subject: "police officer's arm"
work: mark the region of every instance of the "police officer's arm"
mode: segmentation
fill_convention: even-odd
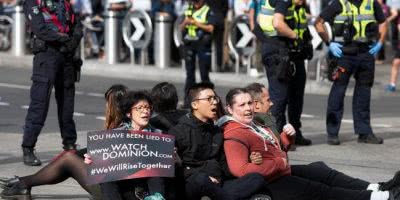
[[[205,31],[211,33],[214,31],[214,26],[213,24],[203,23],[193,20],[192,19],[192,24]]]
[[[30,20],[31,29],[34,35],[40,39],[44,41],[53,42],[62,42],[68,40],[69,38],[67,34],[61,33],[52,29],[51,27],[47,25],[45,21],[42,13],[39,9],[39,7],[36,2],[35,0],[26,0],[24,8],[26,17]]]
[[[325,43],[329,43],[329,35],[325,27],[324,23],[327,21],[329,22],[333,20],[335,16],[340,14],[342,12],[342,8],[340,2],[338,1],[331,1],[329,5],[323,10],[317,18],[317,19],[314,25],[319,35]]]
[[[283,36],[291,39],[295,39],[298,37],[296,33],[291,29],[285,21],[285,16],[288,9],[291,5],[292,1],[286,0],[277,0],[275,4],[275,13],[273,19],[273,27],[276,29],[280,36]]]
[[[329,36],[327,30],[326,30],[324,25],[325,21],[321,17],[317,17],[316,21],[314,25],[319,35],[324,42],[325,43],[329,43]]]
[[[283,36],[292,39],[297,39],[298,36],[297,35],[286,23],[285,20],[285,16],[280,13],[275,13],[274,16],[273,21],[273,25],[275,29],[276,29],[280,36]]]

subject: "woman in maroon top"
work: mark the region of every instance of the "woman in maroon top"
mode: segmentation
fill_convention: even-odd
[[[267,186],[271,193],[274,200],[289,200],[291,199],[304,200],[400,200],[400,173],[398,172],[392,180],[386,183],[372,184],[362,180],[353,178],[335,170],[330,168],[322,162],[317,162],[306,165],[289,165],[287,154],[282,149],[277,138],[272,131],[253,122],[254,110],[252,97],[245,89],[237,88],[229,91],[226,97],[227,109],[230,115],[220,119],[218,124],[222,127],[224,134],[224,148],[229,169],[234,176],[240,177],[250,173],[259,173],[263,175],[268,183]],[[256,151],[261,161],[256,163],[249,161],[249,156]]]

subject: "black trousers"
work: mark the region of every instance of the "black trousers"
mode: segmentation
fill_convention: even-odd
[[[24,133],[22,145],[24,147],[34,147],[36,143],[47,116],[52,89],[55,88],[55,96],[57,104],[57,109],[59,125],[63,142],[64,145],[71,144],[75,144],[77,138],[75,124],[73,119],[75,91],[74,78],[74,67],[72,63],[72,58],[69,58],[62,54],[57,50],[49,47],[46,51],[37,53],[34,57],[33,62],[32,85],[30,91],[30,103],[27,115],[25,120]]]
[[[249,174],[243,177],[226,181],[222,185],[211,182],[209,176],[203,173],[198,173],[192,175],[186,179],[186,199],[194,200],[198,200],[203,196],[207,196],[214,200],[239,200],[248,198],[252,195],[260,191],[264,188],[264,178],[259,174]]]
[[[282,52],[289,53],[285,51],[277,51],[271,50],[271,44],[263,44],[263,49],[262,53],[263,59],[263,63],[265,66],[269,84],[269,93],[274,106],[270,109],[276,120],[277,128],[280,133],[283,127],[286,123],[286,108],[288,111],[288,120],[290,124],[292,124],[296,131],[296,136],[302,137],[300,129],[302,127],[301,120],[301,115],[303,110],[304,96],[306,81],[306,73],[304,61],[303,59],[292,59],[287,62],[280,58],[289,55],[282,55]],[[290,65],[289,69],[291,72],[286,80],[282,80],[280,76],[277,75],[278,68],[282,68],[282,65]],[[286,75],[289,72],[285,72]]]
[[[274,200],[290,200],[294,199],[299,200],[369,200],[372,192],[366,190],[369,184],[368,182],[358,179],[353,178],[328,167],[324,162],[316,162],[308,165],[294,165],[291,167],[292,171],[292,176],[285,176],[267,184],[267,187],[270,191]]]

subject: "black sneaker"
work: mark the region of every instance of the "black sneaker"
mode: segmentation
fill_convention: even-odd
[[[77,148],[76,144],[67,144],[63,146],[63,148],[65,151],[76,150]]]
[[[367,134],[369,135],[363,134],[359,134],[358,141],[358,143],[362,143],[375,144],[383,144],[383,139],[379,137],[377,137],[373,134]]]
[[[31,189],[24,188],[19,184],[15,184],[10,187],[4,188],[4,189],[1,193],[1,197],[5,199],[10,199],[27,200],[31,200]]]
[[[307,139],[302,136],[296,136],[295,143],[296,145],[301,146],[308,146],[312,144],[312,141],[309,139]]]
[[[41,161],[39,160],[35,154],[34,148],[23,147],[23,161],[25,165],[30,166],[39,166],[41,165]]]
[[[0,178],[0,187],[4,189],[8,187],[12,187],[12,186],[20,181],[19,177],[17,176],[16,176],[12,178],[3,178],[5,177]]]
[[[327,144],[332,145],[340,145],[341,142],[340,141],[338,136],[332,136],[328,135],[327,140]]]
[[[383,191],[387,191],[391,190],[391,189],[396,187],[400,187],[400,171],[397,171],[392,179],[386,182],[380,182],[379,185],[379,190]]]
[[[400,200],[400,187],[396,187],[390,190],[389,191],[389,200]]]

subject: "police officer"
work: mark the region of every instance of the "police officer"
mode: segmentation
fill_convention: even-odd
[[[311,145],[311,140],[304,138],[301,131],[301,122],[300,120],[303,107],[303,101],[306,79],[306,75],[304,63],[304,57],[297,53],[304,50],[299,48],[304,46],[305,41],[303,37],[306,29],[307,20],[304,7],[305,2],[302,0],[261,0],[260,7],[254,32],[256,32],[257,38],[263,41],[262,53],[263,63],[266,69],[269,83],[269,91],[271,99],[275,106],[271,110],[277,121],[278,132],[281,132],[283,127],[286,123],[286,116],[285,118],[286,107],[288,107],[288,117],[289,123],[293,125],[296,131],[296,138],[295,143],[298,145]],[[290,52],[296,48],[297,52]]]
[[[32,33],[32,50],[34,54],[33,64],[32,83],[30,94],[31,100],[25,122],[22,146],[23,152],[23,160],[25,165],[36,166],[42,164],[33,151],[39,135],[46,119],[52,89],[54,86],[57,106],[59,124],[62,138],[62,142],[65,150],[73,150],[76,148],[75,143],[77,138],[75,124],[73,118],[75,88],[74,83],[76,79],[75,74],[82,63],[79,58],[74,57],[75,51],[79,44],[82,34],[82,28],[79,21],[75,16],[69,0],[26,0],[24,4],[24,11],[29,23]]]
[[[354,90],[353,103],[354,132],[358,135],[358,143],[365,143],[382,144],[384,139],[374,136],[370,123],[370,109],[371,87],[373,86],[375,65],[374,57],[382,47],[387,30],[387,25],[384,14],[379,3],[375,0],[337,0],[331,2],[320,15],[317,20],[315,25],[319,34],[329,47],[330,56],[337,61],[337,65],[335,65],[328,76],[334,81],[329,95],[326,121],[328,137],[327,138],[327,143],[333,145],[339,145],[340,141],[338,135],[343,114],[343,102],[346,90],[350,78],[353,74],[356,82]],[[331,43],[323,24],[325,21],[332,23],[333,27],[334,37]]]
[[[185,107],[190,106],[187,97],[188,89],[192,87],[196,83],[195,76],[196,55],[199,61],[200,75],[202,82],[210,82],[209,73],[211,66],[211,47],[213,34],[217,20],[215,14],[205,2],[205,0],[191,0],[189,7],[185,12],[185,19],[180,25],[182,32],[184,45],[183,46],[183,54],[185,61],[186,74],[185,89]]]

